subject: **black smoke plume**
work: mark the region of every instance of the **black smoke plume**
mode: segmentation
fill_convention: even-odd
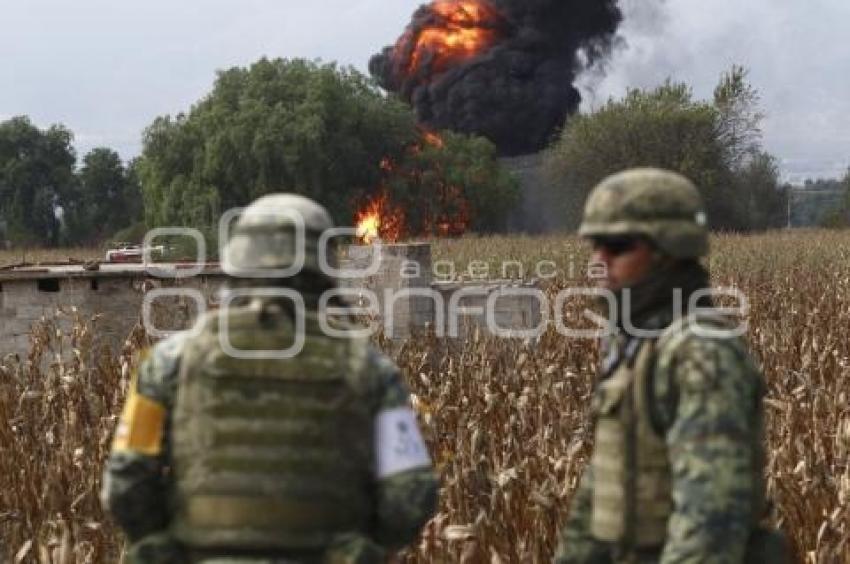
[[[395,45],[372,57],[368,68],[384,89],[397,93],[414,107],[420,124],[433,129],[446,129],[485,136],[496,144],[501,154],[509,156],[537,152],[547,145],[554,133],[579,106],[581,97],[574,83],[578,73],[610,52],[622,15],[616,0],[435,0],[433,4],[421,6],[415,13],[406,31]],[[448,63],[433,49],[416,47],[422,34],[446,24],[445,14],[437,5],[470,3],[484,8],[485,17],[476,25],[489,40],[479,53]]]

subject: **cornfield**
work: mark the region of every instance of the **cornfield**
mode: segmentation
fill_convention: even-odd
[[[120,355],[96,348],[94,336],[98,319],[84,319],[74,311],[59,310],[53,318],[45,319],[33,326],[27,359],[11,354],[0,360],[0,561],[49,563],[118,562],[123,540],[101,510],[99,501],[100,473],[111,443],[111,438],[122,403],[133,355],[144,344],[142,331],[134,331]]]
[[[420,539],[400,556],[405,562],[545,562],[551,559],[557,534],[592,446],[588,408],[598,354],[596,342],[567,339],[550,330],[534,344],[475,335],[460,343],[422,337],[392,351],[408,381],[442,484],[439,513],[424,529]],[[766,401],[768,461],[766,469],[774,519],[792,542],[796,561],[814,564],[850,561],[850,233],[816,231],[714,237],[710,268],[714,285],[738,287],[749,300],[748,337],[753,355],[762,366],[769,388]],[[99,475],[130,368],[145,338],[136,332],[118,356],[92,350],[91,337],[97,326],[80,319],[69,333],[47,319],[33,331],[33,347],[27,359],[5,358],[0,366],[0,560],[61,564],[117,561],[122,539],[98,507]],[[491,277],[501,276],[500,265],[507,259],[524,264],[524,277],[535,276],[534,264],[549,260],[544,288],[548,291],[582,283],[586,251],[574,238],[469,238],[434,242],[434,260],[452,260],[460,272],[475,260],[491,265]]]

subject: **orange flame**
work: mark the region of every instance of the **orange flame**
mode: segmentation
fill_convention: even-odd
[[[360,243],[368,245],[374,243],[377,238],[386,243],[395,243],[408,236],[432,236],[453,237],[462,235],[470,228],[472,215],[470,204],[461,188],[438,179],[432,193],[419,193],[419,198],[428,199],[417,203],[416,221],[411,221],[405,209],[394,202],[385,183],[377,193],[360,206],[355,214],[356,235]],[[408,168],[399,165],[388,157],[381,160],[380,167],[387,179],[391,175],[404,175],[412,181],[415,187],[422,179],[424,171],[416,167]],[[410,145],[407,150],[409,155],[414,156],[420,154],[425,143],[440,150],[445,149],[445,142],[437,133],[422,131],[422,142]]]
[[[439,149],[443,149],[445,144],[442,138],[438,134],[431,132],[426,131],[423,133],[423,137],[426,143],[430,145]]]
[[[367,245],[374,243],[379,237],[383,242],[392,243],[399,241],[403,233],[406,218],[403,210],[391,204],[389,197],[385,191],[381,191],[377,196],[367,202],[355,215],[356,235],[360,242]]]
[[[379,237],[381,224],[380,217],[380,213],[376,211],[367,211],[363,217],[359,218],[357,222],[356,235],[364,244],[371,244]]]
[[[429,7],[435,16],[436,23],[423,28],[414,37],[410,32],[404,35],[397,46],[396,52],[410,52],[406,67],[408,73],[413,74],[427,61],[430,65],[431,72],[441,72],[457,63],[474,57],[492,47],[499,39],[498,28],[502,18],[482,0],[436,0]],[[403,48],[413,41],[413,47],[411,52]]]

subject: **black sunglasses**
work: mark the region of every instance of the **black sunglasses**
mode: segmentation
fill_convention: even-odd
[[[604,249],[609,254],[613,256],[619,256],[632,251],[637,247],[641,238],[633,236],[608,236],[604,237],[594,237],[591,241],[594,250]]]

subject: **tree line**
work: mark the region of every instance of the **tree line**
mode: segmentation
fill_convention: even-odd
[[[850,227],[850,167],[841,179],[828,179],[806,180],[802,189],[798,193],[797,199],[808,193],[831,193],[835,195],[826,209],[817,209],[813,211],[806,208],[805,201],[794,204],[795,211],[802,207],[802,212],[806,212],[815,219],[815,223],[823,227],[834,228],[845,228]]]
[[[460,192],[473,210],[470,227],[473,231],[486,232],[504,230],[506,217],[518,198],[516,182],[499,165],[495,145],[484,139],[440,131],[439,150],[428,143],[409,106],[377,89],[373,81],[354,69],[300,60],[262,59],[247,68],[234,68],[220,73],[211,92],[186,114],[158,118],[144,133],[139,169],[142,182],[146,224],[214,226],[222,212],[270,192],[285,191],[302,194],[323,203],[338,224],[350,226],[357,206],[384,191],[409,214],[408,222],[425,227],[427,218],[453,213],[451,209],[433,209],[438,206],[453,207],[452,201],[441,204],[435,196],[448,185]]]
[[[24,116],[0,124],[0,239],[17,244],[87,244],[117,237],[139,238],[146,227],[179,225],[199,228],[213,240],[220,214],[269,192],[288,191],[311,197],[327,207],[338,224],[351,225],[356,207],[389,192],[396,206],[406,209],[408,226],[420,233],[433,227],[439,218],[458,215],[457,205],[469,206],[469,230],[484,233],[504,230],[510,210],[515,207],[519,197],[517,181],[499,165],[496,147],[485,139],[444,132],[423,132],[417,125],[413,111],[401,101],[380,91],[370,79],[353,69],[307,61],[263,58],[249,67],[220,71],[211,92],[185,113],[159,117],[144,130],[142,154],[124,167],[114,150],[94,149],[77,169],[71,131],[61,125],[39,130]],[[438,133],[437,148],[425,140],[426,133]]]
[[[790,187],[781,183],[777,159],[763,150],[761,125],[764,115],[759,107],[760,95],[748,82],[746,68],[735,66],[722,75],[711,100],[696,100],[688,84],[669,81],[651,90],[630,89],[622,99],[609,99],[598,111],[573,117],[547,152],[545,164],[549,192],[554,206],[558,207],[565,228],[574,229],[579,223],[584,200],[594,185],[609,174],[634,166],[656,166],[680,172],[694,181],[703,193],[713,229],[743,231],[784,227],[787,216],[787,194]]]
[[[352,68],[307,61],[264,58],[251,65],[219,72],[211,91],[185,113],[157,118],[143,131],[141,156],[125,164],[111,148],[93,148],[78,164],[71,131],[59,124],[41,130],[24,116],[0,122],[0,239],[20,245],[85,245],[118,238],[139,239],[147,226],[180,225],[200,227],[212,236],[221,212],[275,190],[300,193],[324,203],[339,224],[350,225],[355,207],[385,190],[410,213],[409,224],[423,228],[435,217],[450,215],[460,200],[470,206],[470,231],[482,233],[503,231],[520,196],[516,179],[501,166],[495,146],[485,139],[443,132],[439,149],[426,143],[410,108]],[[743,67],[735,67],[722,75],[711,100],[696,100],[688,84],[668,81],[653,89],[630,89],[622,99],[611,99],[598,110],[570,117],[545,154],[545,192],[563,230],[575,229],[588,191],[606,175],[632,166],[658,166],[678,171],[693,179],[704,194],[713,228],[738,231],[782,227],[786,222],[789,187],[780,184],[777,160],[762,148],[760,100]],[[849,215],[850,203],[830,217],[834,225]],[[434,198],[448,188],[461,198]]]
[[[72,132],[60,124],[41,130],[23,115],[0,123],[0,240],[19,245],[53,246],[94,244],[141,219],[141,191],[134,161],[125,166],[115,151],[105,147],[95,148],[85,155],[78,167]]]

